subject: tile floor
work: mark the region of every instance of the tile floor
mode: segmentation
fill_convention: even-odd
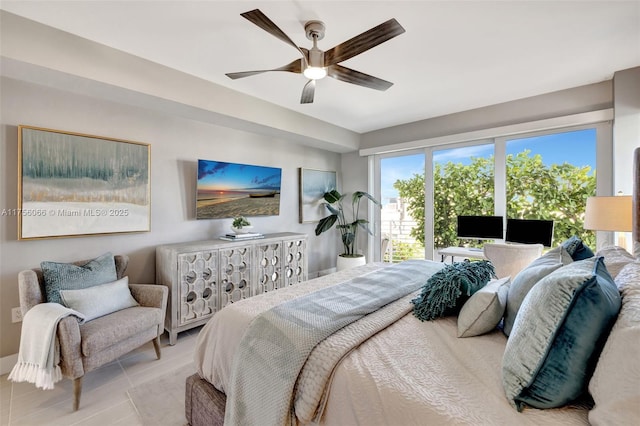
[[[143,426],[127,394],[127,390],[162,374],[192,362],[195,341],[200,328],[195,328],[179,334],[177,344],[169,347],[166,335],[162,335],[162,356],[160,360],[156,359],[152,343],[148,343],[111,363],[104,366],[85,375],[80,405],[80,409],[74,413],[72,409],[72,381],[64,379],[56,384],[53,390],[42,390],[29,383],[14,383],[7,380],[8,374],[0,376],[0,426],[82,425],[101,426],[114,425]]]

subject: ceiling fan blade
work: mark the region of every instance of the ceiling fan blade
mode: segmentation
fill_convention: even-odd
[[[304,58],[304,54],[302,51],[281,29],[262,12],[258,8],[247,12],[241,13],[241,16],[248,20],[277,38],[292,46],[301,53]]]
[[[324,57],[324,62],[325,66],[333,65],[351,58],[393,38],[405,32],[405,30],[395,19],[391,19],[342,43],[325,52]]]
[[[251,76],[259,74],[266,72],[275,71],[282,71],[296,73],[302,73],[303,65],[303,59],[296,59],[290,63],[281,67],[273,69],[263,70],[248,71],[242,72],[229,73],[225,74],[232,79],[237,79]]]
[[[315,80],[309,80],[305,85],[302,92],[300,103],[303,104],[313,103],[314,97],[315,88],[316,84]]]
[[[327,75],[338,80],[354,84],[373,89],[382,91],[386,90],[393,85],[393,83],[355,70],[339,65],[333,65],[328,67],[327,71]]]

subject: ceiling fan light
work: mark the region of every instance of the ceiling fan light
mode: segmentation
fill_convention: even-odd
[[[309,79],[314,80],[318,80],[323,78],[327,76],[327,72],[326,68],[322,67],[318,67],[308,66],[303,72],[304,76]]]

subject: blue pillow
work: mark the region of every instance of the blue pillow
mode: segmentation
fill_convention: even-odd
[[[41,262],[41,268],[43,272],[45,290],[47,302],[58,303],[63,304],[59,291],[81,289],[116,281],[117,279],[114,257],[112,253],[107,253],[99,257],[90,261],[83,265],[78,265],[67,263],[60,263],[47,261]]]
[[[560,407],[576,399],[586,391],[589,380],[610,330],[614,323],[621,306],[621,298],[615,283],[606,269],[602,257],[592,258],[574,262],[551,273],[536,284],[525,297],[517,316],[503,356],[502,381],[509,402],[520,411],[527,406],[543,409]]]
[[[428,321],[448,315],[457,315],[467,300],[476,292],[485,286],[492,278],[496,278],[494,266],[487,260],[470,262],[466,261],[449,264],[431,276],[423,287],[420,296],[412,300],[414,315],[422,321]]]
[[[593,251],[577,236],[572,236],[561,244],[567,251],[571,256],[574,261],[582,260],[593,257],[594,255]]]
[[[507,297],[507,304],[504,317],[503,330],[504,334],[509,336],[521,305],[527,294],[541,279],[565,265],[572,263],[572,259],[570,255],[564,247],[558,246],[539,257],[531,263],[514,277],[511,277],[511,283]]]

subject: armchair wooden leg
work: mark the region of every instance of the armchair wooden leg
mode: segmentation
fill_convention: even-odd
[[[75,379],[74,378],[73,385],[74,391],[73,410],[76,411],[79,409],[79,406],[82,388],[82,381],[83,377],[82,376]]]
[[[156,354],[158,360],[162,359],[161,358],[160,338],[160,337],[161,336],[158,336],[152,340]]]

